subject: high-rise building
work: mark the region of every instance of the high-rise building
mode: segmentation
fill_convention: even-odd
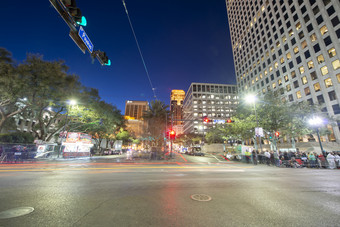
[[[217,124],[222,124],[234,114],[238,105],[238,98],[236,85],[217,84],[205,83],[192,83],[187,92],[184,100],[183,107],[184,113],[183,117],[185,121],[184,122],[184,134],[192,133],[199,134],[205,134],[209,128]],[[203,117],[208,117],[211,122],[207,123],[203,123]]]
[[[238,89],[239,94],[250,93],[264,94],[270,91],[279,92],[286,101],[293,102],[307,101],[311,104],[317,103],[322,105],[322,111],[336,117],[340,116],[340,37],[340,22],[338,12],[340,12],[340,0],[226,0],[227,9]],[[340,142],[339,121],[337,126],[328,126],[332,133],[327,140]]]
[[[170,113],[173,119],[174,119],[173,124],[173,126],[178,125],[183,125],[183,121],[179,121],[183,119],[183,103],[185,96],[185,91],[183,90],[173,90],[171,91],[170,102]]]
[[[128,100],[127,102],[126,100],[125,111],[125,116],[139,120],[142,119],[143,116],[145,111],[148,110],[149,106],[148,102],[146,101],[132,101]]]

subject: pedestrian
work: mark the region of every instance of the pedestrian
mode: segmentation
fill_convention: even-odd
[[[315,167],[315,163],[316,159],[314,154],[311,152],[310,152],[308,156],[309,164],[310,162],[310,167],[313,168]]]
[[[308,160],[307,156],[305,152],[304,151],[301,155],[301,160],[303,163],[303,167],[307,167],[308,165]]]
[[[256,165],[257,165],[257,155],[258,151],[257,150],[253,150],[252,153],[253,164]]]
[[[340,167],[340,158],[339,154],[335,153],[334,157],[335,156],[336,167],[339,169]]]
[[[331,169],[335,169],[336,167],[334,154],[333,156],[332,152],[330,152],[327,156],[327,160],[329,164],[329,168]]]
[[[251,156],[251,154],[248,149],[247,149],[245,153],[246,163],[248,163],[249,164]]]
[[[318,157],[320,168],[326,168],[326,160],[323,154],[321,153]]]
[[[270,158],[271,156],[268,150],[266,150],[264,154],[266,162],[267,165],[270,166]]]

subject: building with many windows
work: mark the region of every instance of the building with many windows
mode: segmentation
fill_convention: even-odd
[[[222,124],[234,114],[236,110],[238,103],[238,98],[236,85],[217,84],[205,83],[192,83],[189,88],[186,94],[183,105],[184,115],[183,114],[184,124],[184,134],[192,133],[199,134],[205,134],[208,128],[212,127],[217,124]],[[203,122],[203,117],[207,116],[212,122],[206,123]]]
[[[131,118],[139,120],[142,119],[143,116],[145,111],[148,110],[149,106],[149,103],[146,101],[132,101],[128,100],[127,102],[126,100],[125,111],[125,116],[127,116]]]
[[[269,91],[279,92],[286,101],[293,102],[307,101],[311,104],[319,103],[323,111],[331,116],[340,117],[340,24],[339,16],[340,0],[238,0],[226,0],[227,9],[238,89],[240,95],[247,93],[265,94]],[[327,126],[333,133],[325,140],[340,142],[339,121],[337,126]]]
[[[173,125],[183,125],[183,122],[181,121],[183,117],[183,103],[185,96],[185,91],[183,90],[173,90],[171,91],[170,102],[170,113],[174,120],[176,121],[173,121]]]

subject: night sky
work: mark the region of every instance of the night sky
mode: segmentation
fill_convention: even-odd
[[[66,65],[70,66],[69,73],[78,75],[85,86],[97,88],[102,99],[117,106],[124,114],[125,100],[153,100],[153,93],[150,85],[141,59],[121,0],[99,1],[77,0],[77,5],[87,19],[88,25],[84,28],[94,45],[94,49],[99,49],[105,51],[111,60],[112,66],[101,66],[97,60],[93,62],[88,52],[84,55],[69,36],[69,28],[53,7],[48,0],[36,1],[19,0],[2,2],[0,9],[0,21],[1,26],[0,45],[12,52],[13,58],[19,62],[25,59],[27,53],[38,53],[44,56],[44,60],[64,60]],[[186,91],[192,82],[222,83],[235,84],[235,76],[225,2],[224,0],[125,0],[154,88],[155,86],[157,98],[169,104],[170,90],[175,89],[182,89]]]

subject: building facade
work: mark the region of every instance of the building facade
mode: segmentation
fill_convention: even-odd
[[[238,90],[239,94],[251,93],[264,94],[270,91],[279,92],[286,101],[293,102],[307,101],[311,104],[319,103],[324,113],[334,117],[340,117],[340,24],[338,12],[340,12],[340,0],[334,0],[226,0],[227,9]],[[327,126],[333,133],[326,139],[340,143],[339,121],[337,126]]]
[[[183,113],[184,125],[183,130],[184,134],[192,133],[199,134],[205,134],[209,128],[217,124],[222,124],[234,114],[238,105],[238,98],[237,89],[236,85],[217,84],[205,83],[192,83],[187,92],[184,101],[183,105],[184,115]],[[203,117],[207,116],[212,122],[206,123],[203,122]]]
[[[149,103],[146,101],[132,101],[128,100],[127,102],[126,100],[125,111],[125,116],[127,116],[134,119],[141,120],[143,116],[145,111],[147,111],[149,107]]]
[[[170,102],[170,112],[171,116],[174,120],[172,124],[173,124],[173,126],[179,125],[183,125],[183,121],[179,121],[183,119],[183,103],[185,96],[185,91],[183,90],[173,90],[171,91]]]

